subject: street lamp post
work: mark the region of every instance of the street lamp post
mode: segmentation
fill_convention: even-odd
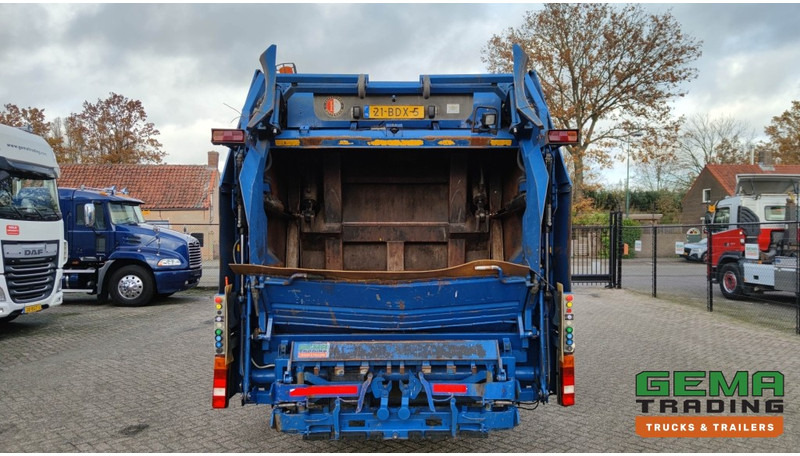
[[[630,137],[642,137],[643,133],[641,131],[637,131],[630,134],[630,136],[626,139],[627,159],[627,167],[625,189],[626,198],[625,211],[625,217],[629,219],[630,197],[629,183],[630,175]]]

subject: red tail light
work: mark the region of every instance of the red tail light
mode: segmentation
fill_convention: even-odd
[[[213,145],[231,146],[245,144],[245,134],[244,130],[234,129],[212,129],[212,137],[211,141]]]
[[[359,385],[317,385],[315,386],[306,386],[293,389],[289,392],[290,397],[326,396],[358,396],[359,392]]]
[[[575,404],[575,388],[574,365],[574,360],[573,355],[564,355],[563,359],[561,362],[561,385],[560,404],[564,406],[571,406]]]
[[[579,142],[579,130],[575,129],[576,130],[549,130],[547,133],[547,144],[558,145],[577,145]]]
[[[212,408],[225,408],[228,406],[227,389],[227,366],[224,355],[222,356],[215,356],[212,399]]]

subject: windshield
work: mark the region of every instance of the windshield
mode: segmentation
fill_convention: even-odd
[[[13,173],[6,170],[0,170],[0,218],[5,219],[30,220],[61,220],[61,213],[59,209],[56,181],[38,176],[34,177],[29,175]]]
[[[116,225],[134,225],[145,222],[144,218],[139,205],[116,203],[110,203],[109,206],[111,218],[111,222]]]

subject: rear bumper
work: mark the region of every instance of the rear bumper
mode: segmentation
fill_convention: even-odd
[[[389,416],[384,420],[377,419],[375,412],[367,410],[359,412],[347,410],[341,402],[329,412],[320,412],[288,413],[284,410],[276,408],[272,413],[271,426],[281,432],[300,434],[309,439],[395,439],[434,438],[464,436],[486,436],[490,431],[514,428],[520,421],[518,408],[512,406],[489,410],[478,407],[470,408],[456,407],[453,399],[431,411],[427,409],[414,408],[410,416],[404,418],[400,409],[396,407],[388,408]]]
[[[511,357],[502,358],[502,351],[496,340],[471,340],[405,341],[395,340],[382,342],[363,341],[294,343],[291,352],[291,366],[297,372],[303,372],[303,380],[286,378],[272,383],[270,388],[254,392],[250,398],[274,404],[271,426],[282,432],[302,435],[308,438],[400,439],[445,437],[461,435],[483,436],[494,430],[511,429],[519,423],[518,402],[533,400],[533,392],[529,387],[523,399],[520,378],[507,378],[504,368],[513,366],[520,376],[533,380],[534,369],[516,365]],[[273,372],[252,372],[251,377],[256,384],[266,385],[275,379]]]
[[[174,271],[154,271],[154,275],[158,292],[162,294],[169,293],[173,293],[186,290],[197,286],[202,275],[202,267],[195,269],[190,269]]]

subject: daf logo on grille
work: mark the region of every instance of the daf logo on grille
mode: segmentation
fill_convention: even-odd
[[[4,258],[32,258],[57,255],[57,244],[53,243],[38,243],[36,244],[7,244],[3,246]]]

